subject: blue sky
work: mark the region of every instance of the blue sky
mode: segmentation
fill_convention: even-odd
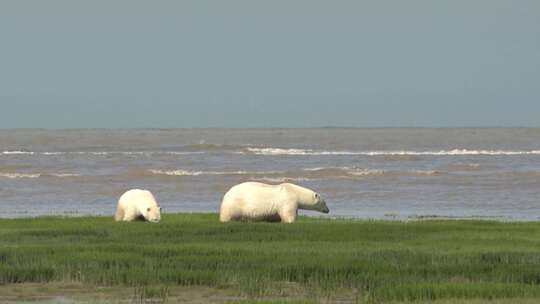
[[[315,0],[235,1],[24,1],[5,0],[0,3],[0,128],[159,127],[308,127],[326,126],[387,127],[540,126],[540,1],[467,0],[463,1],[319,1]]]

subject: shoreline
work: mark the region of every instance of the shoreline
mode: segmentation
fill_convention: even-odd
[[[540,222],[540,216],[537,220],[531,219],[519,219],[507,218],[503,216],[489,216],[479,215],[463,216],[441,215],[432,214],[400,216],[396,215],[386,215],[383,217],[364,217],[342,216],[339,215],[335,216],[330,215],[326,216],[316,215],[302,214],[297,217],[302,218],[341,221],[363,221],[370,222],[374,221],[391,222],[404,222],[402,223],[417,221],[481,221],[507,223],[535,223]],[[92,214],[59,214],[57,215],[44,215],[26,216],[4,217],[0,215],[0,221],[5,220],[20,220],[29,219],[52,218],[66,219],[75,218],[105,218],[109,217],[112,219],[114,215]],[[219,214],[215,212],[174,212],[162,214],[165,215],[213,215],[217,218]]]

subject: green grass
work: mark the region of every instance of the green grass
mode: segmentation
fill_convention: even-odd
[[[97,286],[164,286],[156,294],[175,286],[201,286],[219,289],[233,289],[250,298],[271,299],[291,297],[309,300],[344,296],[359,303],[450,300],[469,299],[540,299],[540,223],[506,223],[487,221],[447,220],[403,222],[383,221],[329,220],[301,217],[295,224],[261,223],[240,223],[220,224],[214,214],[165,214],[160,225],[140,222],[116,223],[109,217],[11,219],[0,220],[0,284],[26,283],[73,282]]]

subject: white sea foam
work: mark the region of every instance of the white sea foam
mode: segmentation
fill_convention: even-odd
[[[93,152],[72,152],[79,154],[89,154],[98,156],[111,155],[143,155],[147,156],[158,155],[184,155],[201,154],[206,153],[201,151],[169,151],[97,151]]]
[[[367,175],[378,175],[383,174],[386,172],[383,170],[352,167],[317,167],[313,168],[306,168],[302,171],[325,174],[330,175],[342,174],[358,176]],[[340,177],[348,177],[342,175]]]
[[[155,152],[155,154],[160,154],[177,155],[188,155],[199,154],[203,154],[206,152],[200,151],[187,152],[185,151],[170,151],[166,152]]]
[[[305,168],[302,170],[307,171],[319,171],[328,169],[332,169],[335,167],[316,167],[312,168]],[[347,167],[342,167],[345,168]]]
[[[46,156],[69,155],[93,155],[97,156],[118,155],[145,155],[149,156],[154,155],[183,155],[202,154],[206,153],[202,151],[74,151],[70,152],[54,151],[41,152],[21,151],[4,151],[0,154],[7,155],[39,155]]]
[[[5,155],[33,155],[34,153],[35,152],[25,151],[3,151],[2,154]]]
[[[368,155],[431,155],[435,156],[454,155],[491,155],[495,156],[502,155],[540,155],[540,150],[524,151],[516,151],[494,150],[478,150],[456,149],[451,150],[429,151],[380,151],[368,152],[367,156]]]
[[[356,176],[379,175],[385,174],[387,171],[376,169],[371,169],[348,167],[320,167],[316,168],[306,168],[289,171],[228,171],[194,171],[178,169],[179,170],[159,170],[153,169],[148,171],[151,173],[157,175],[180,176],[222,175],[246,175],[258,180],[262,179],[271,181],[288,180],[307,180],[331,178],[336,178],[340,179],[349,178],[353,178]]]
[[[38,178],[42,175],[38,173],[0,173],[0,177],[2,177],[12,179],[31,178]]]
[[[348,174],[356,176],[377,175],[381,175],[385,173],[387,171],[375,169],[357,169],[355,170],[351,170],[347,172]]]
[[[520,150],[473,150],[463,149],[423,151],[405,150],[390,150],[386,151],[382,150],[370,151],[330,151],[307,149],[299,149],[293,148],[289,149],[281,148],[266,148],[248,147],[238,151],[231,152],[237,154],[249,154],[275,156],[285,155],[296,156],[310,155],[317,156],[337,156],[341,155],[345,156],[349,155],[370,156],[453,156],[468,155],[472,156],[476,155],[495,156],[532,155],[540,155],[540,150],[518,151]],[[3,151],[1,155],[39,155],[50,156],[70,154],[103,156],[110,155],[144,155],[148,156],[157,155],[182,155],[203,154],[207,152],[203,151],[82,151],[68,152],[54,151],[44,152],[22,151],[12,150],[14,151]]]
[[[351,176],[358,176],[381,175],[387,174],[394,175],[398,175],[402,174],[407,175],[431,175],[440,174],[440,171],[432,170],[421,170],[399,171],[390,171],[386,170],[365,168],[349,167],[316,167],[314,168],[307,168],[303,169],[304,171],[317,173],[321,173],[321,175],[328,175],[329,177],[340,178],[351,178]]]
[[[479,155],[489,155],[493,156],[502,155],[540,155],[540,150],[522,151],[492,150],[476,150],[460,149],[431,151],[408,151],[404,150],[388,151],[320,151],[308,149],[294,149],[272,148],[247,148],[247,152],[258,155],[306,155],[353,155],[376,156],[440,156]]]
[[[434,175],[439,174],[442,172],[435,170],[416,170],[412,171],[414,174],[423,175]]]
[[[48,174],[55,177],[61,177],[59,178],[66,177],[76,177],[80,176],[80,174],[68,173],[55,173],[51,174]]]
[[[3,172],[5,173],[0,173],[0,178],[19,179],[26,179],[24,178],[30,179],[44,177],[51,176],[60,178],[73,177],[80,176],[80,174],[68,173],[19,173],[15,172],[13,173],[9,173]]]
[[[291,181],[305,181],[312,180],[312,178],[305,177],[301,176],[294,177],[284,176],[271,176],[273,175],[286,174],[286,171],[257,171],[253,172],[245,171],[200,171],[178,170],[149,170],[153,174],[159,175],[178,176],[190,176],[213,175],[247,175],[252,176],[250,179],[258,181],[264,181],[272,183],[275,183]]]
[[[255,181],[262,181],[271,183],[275,183],[294,182],[308,181],[312,180],[312,179],[304,177],[271,177],[263,176],[261,177],[254,178]]]
[[[180,176],[188,176],[211,175],[241,175],[248,174],[251,172],[243,171],[199,171],[177,170],[151,170],[149,171],[153,174],[159,175]]]
[[[355,155],[359,152],[343,151],[316,151],[308,149],[293,149],[271,148],[247,148],[247,151],[254,154],[261,155]]]

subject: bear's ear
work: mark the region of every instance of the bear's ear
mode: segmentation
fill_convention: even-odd
[[[151,209],[152,208],[147,208],[148,213]]]
[[[315,198],[318,199],[320,198],[320,195],[317,193],[315,193]]]

